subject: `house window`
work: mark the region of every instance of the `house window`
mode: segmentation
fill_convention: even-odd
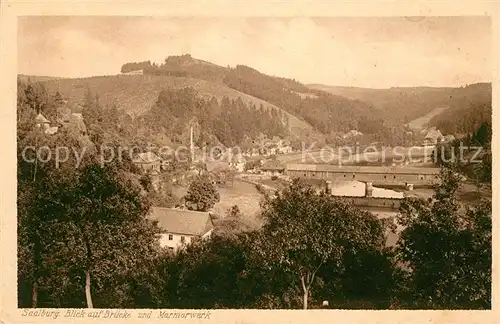
[[[181,243],[185,243],[185,237],[183,236],[181,236]]]
[[[384,175],[384,179],[388,178],[386,177],[388,176]]]
[[[355,174],[353,174],[352,176],[353,180],[355,178]]]
[[[393,176],[393,179],[396,179],[396,176]]]
[[[346,177],[346,174],[342,175],[345,177]]]
[[[168,240],[173,240],[173,235],[171,234],[168,235]]]

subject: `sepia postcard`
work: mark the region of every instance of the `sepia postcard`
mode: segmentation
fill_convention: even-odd
[[[375,322],[495,323],[498,294],[498,168],[500,3],[496,2],[279,2],[119,2],[1,2],[2,124],[1,248],[0,323],[160,322],[232,323]]]

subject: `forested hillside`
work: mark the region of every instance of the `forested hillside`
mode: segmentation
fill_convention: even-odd
[[[408,87],[384,89],[371,89],[351,87],[341,87],[322,85],[308,85],[312,89],[320,89],[338,95],[371,103],[376,107],[383,111],[388,123],[393,124],[405,124],[411,121],[427,114],[437,108],[444,107],[448,107],[451,109],[446,114],[455,114],[455,111],[468,105],[468,103],[475,104],[491,103],[491,83],[479,83],[457,88]]]
[[[324,134],[329,134],[333,132],[346,132],[352,129],[357,129],[364,133],[373,134],[386,131],[381,112],[370,105],[358,100],[351,100],[344,97],[332,95],[322,91],[312,91],[307,87],[296,80],[266,75],[247,66],[239,65],[234,68],[226,68],[193,58],[189,55],[169,56],[162,65],[153,64],[148,61],[135,63],[131,62],[123,65],[122,71],[131,71],[135,69],[142,69],[144,74],[149,76],[182,77],[188,77],[226,86],[239,92],[257,98],[282,109],[311,125],[314,129]],[[374,130],[373,125],[377,125]],[[365,127],[368,124],[372,126]]]
[[[364,133],[375,133],[383,128],[383,121],[376,118],[372,118],[372,116],[380,116],[380,112],[369,105],[363,102],[329,94],[325,92],[316,92],[316,97],[309,96],[304,98],[298,93],[306,93],[311,91],[308,88],[297,82],[287,82],[282,79],[267,76],[255,70],[245,66],[237,66],[235,69],[231,69],[224,80],[227,85],[242,92],[247,93],[267,101],[295,115],[300,116],[322,133],[327,134],[333,131],[338,132],[346,132],[352,129],[357,129]],[[366,117],[376,123],[379,129],[364,128],[365,124],[358,122],[361,117]]]
[[[148,137],[151,132],[145,128],[161,130],[158,136],[165,137],[172,142],[182,142],[185,135],[187,124],[194,121],[203,129],[202,141],[223,143],[229,145],[240,143],[246,138],[254,138],[260,134],[271,136],[288,136],[292,138],[322,140],[337,143],[340,135],[354,129],[363,133],[365,141],[380,141],[391,145],[408,144],[406,124],[427,114],[432,118],[428,125],[438,126],[444,133],[471,132],[487,119],[491,110],[491,84],[480,84],[459,88],[430,88],[426,87],[379,89],[332,87],[320,85],[306,86],[296,80],[266,75],[248,66],[224,67],[193,58],[189,55],[170,56],[160,65],[149,61],[125,63],[120,70],[124,73],[141,70],[144,75],[120,75],[73,79],[57,79],[45,78],[38,82],[48,94],[53,95],[58,92],[67,100],[67,104],[74,110],[81,111],[87,91],[99,98],[99,105],[103,110],[112,107],[143,124],[134,122],[139,135]],[[177,101],[184,96],[187,101],[180,105],[189,113],[181,117],[171,110],[160,110],[166,93]],[[440,107],[450,107],[434,117],[431,112]],[[175,122],[175,126],[166,126],[167,120]],[[163,124],[158,127],[159,119]],[[223,121],[215,122],[220,117]],[[179,95],[172,95],[176,91]]]
[[[484,123],[491,125],[492,117],[492,91],[491,84],[476,84],[465,87],[461,93],[462,97],[456,97],[449,109],[436,116],[429,121],[429,126],[435,126],[443,131],[447,133],[471,133],[475,131]]]
[[[281,110],[266,108],[262,105],[258,107],[245,104],[241,98],[231,100],[224,96],[220,102],[214,97],[207,99],[197,97],[193,88],[185,88],[177,91],[165,89],[159,95],[158,100],[151,110],[141,116],[135,121],[136,125],[149,125],[148,133],[155,133],[170,134],[173,140],[177,139],[177,134],[186,134],[187,126],[193,122],[198,125],[199,133],[197,137],[197,144],[201,147],[208,144],[214,145],[219,144],[213,141],[219,141],[226,146],[241,145],[246,138],[254,139],[263,134],[270,138],[274,136],[286,137],[288,133],[288,122],[287,115]],[[178,142],[182,142],[182,138],[178,138]]]
[[[79,109],[83,106],[85,93],[89,90],[95,95],[99,96],[100,105],[105,108],[109,106],[116,106],[118,110],[128,114],[133,119],[148,112],[156,103],[162,90],[167,89],[178,90],[190,87],[195,91],[197,97],[209,100],[214,97],[220,102],[225,97],[231,100],[241,99],[246,105],[258,107],[262,106],[267,109],[281,110],[279,108],[265,101],[232,89],[222,84],[192,78],[168,76],[145,76],[141,75],[127,76],[118,75],[116,76],[104,76],[88,78],[55,80],[48,81],[42,83],[47,92],[54,93],[58,91],[68,100],[68,104],[74,109]],[[289,113],[285,113],[287,117],[289,130],[291,134],[299,137],[305,134],[314,133],[314,129],[309,124]],[[260,121],[250,120],[256,124]]]
[[[195,126],[196,134],[196,144],[200,146],[207,145],[220,145],[230,146],[241,145],[245,141],[258,138],[263,135],[269,138],[276,136],[283,138],[289,136],[289,115],[282,110],[261,104],[257,107],[253,102],[247,103],[239,97],[232,99],[224,95],[219,101],[216,96],[206,97],[200,97],[195,89],[191,87],[176,89],[167,88],[160,91],[155,101],[149,110],[133,119],[115,104],[104,103],[101,97],[87,86],[84,90],[83,99],[78,112],[82,112],[92,140],[97,143],[118,143],[122,145],[136,145],[143,146],[149,143],[160,145],[165,144],[188,145],[190,126]],[[33,110],[43,114],[55,123],[57,119],[57,110],[67,107],[60,92],[52,93],[46,89],[45,83],[28,84],[18,79],[18,102],[35,102]]]

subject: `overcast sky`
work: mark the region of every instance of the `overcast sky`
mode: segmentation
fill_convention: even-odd
[[[376,18],[165,18],[130,17],[20,17],[18,28],[18,69],[21,74],[69,77],[78,77],[119,73],[122,63],[149,60],[162,63],[167,56],[189,53],[194,57],[224,66],[247,65],[267,74],[292,78],[304,83],[382,88],[394,86],[456,86],[485,81],[490,82],[492,77],[491,28],[489,19],[480,17]]]

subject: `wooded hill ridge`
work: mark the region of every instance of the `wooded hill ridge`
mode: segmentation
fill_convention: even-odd
[[[386,89],[377,89],[323,85],[319,84],[311,84],[307,86],[313,89],[322,90],[337,95],[370,103],[374,106],[391,113],[393,122],[397,122],[401,124],[406,124],[433,111],[434,109],[442,107],[446,109],[431,119],[428,126],[436,126],[446,133],[465,132],[473,132],[481,123],[476,123],[471,127],[453,127],[452,124],[462,124],[468,112],[478,110],[483,118],[490,118],[482,121],[491,120],[491,105],[492,87],[491,83],[477,83],[456,88],[450,87],[394,87]],[[445,124],[444,120],[449,120]]]
[[[220,133],[231,134],[238,125],[238,120],[245,119],[245,123],[257,125],[250,136],[260,133],[269,136],[279,135],[303,140],[305,138],[331,141],[342,134],[354,129],[368,136],[372,140],[394,145],[401,144],[406,140],[404,135],[408,130],[408,122],[425,115],[439,107],[451,107],[429,120],[429,126],[443,127],[443,133],[473,131],[491,116],[491,83],[474,84],[458,88],[435,88],[425,87],[378,89],[368,89],[349,87],[334,87],[322,85],[305,85],[293,79],[267,75],[247,66],[224,67],[194,58],[187,54],[179,56],[168,56],[161,65],[149,61],[124,63],[121,69],[122,74],[84,78],[61,78],[18,76],[21,81],[39,82],[49,94],[60,92],[73,110],[81,110],[87,92],[99,97],[98,104],[104,108],[115,107],[132,118],[153,123],[140,126],[158,129],[154,118],[149,118],[157,106],[162,91],[176,92],[188,88],[183,94],[199,98],[191,102],[194,106],[179,122],[202,118],[200,111],[210,109],[212,99],[216,99],[223,110],[235,106],[264,109],[263,114],[272,114],[279,117],[281,124],[268,134],[261,131],[266,129],[260,114],[248,114],[243,118],[233,115],[233,121],[220,126],[232,129],[223,131],[208,128],[207,137],[219,137]],[[219,141],[227,145],[243,140],[243,136],[237,136],[237,140],[227,140],[231,135],[224,135]],[[458,118],[454,126],[454,120],[448,121],[451,115]],[[124,75],[135,71],[140,71],[138,75]],[[169,104],[179,104],[174,100]],[[161,109],[155,113],[163,114]],[[166,136],[173,135],[167,132]]]

